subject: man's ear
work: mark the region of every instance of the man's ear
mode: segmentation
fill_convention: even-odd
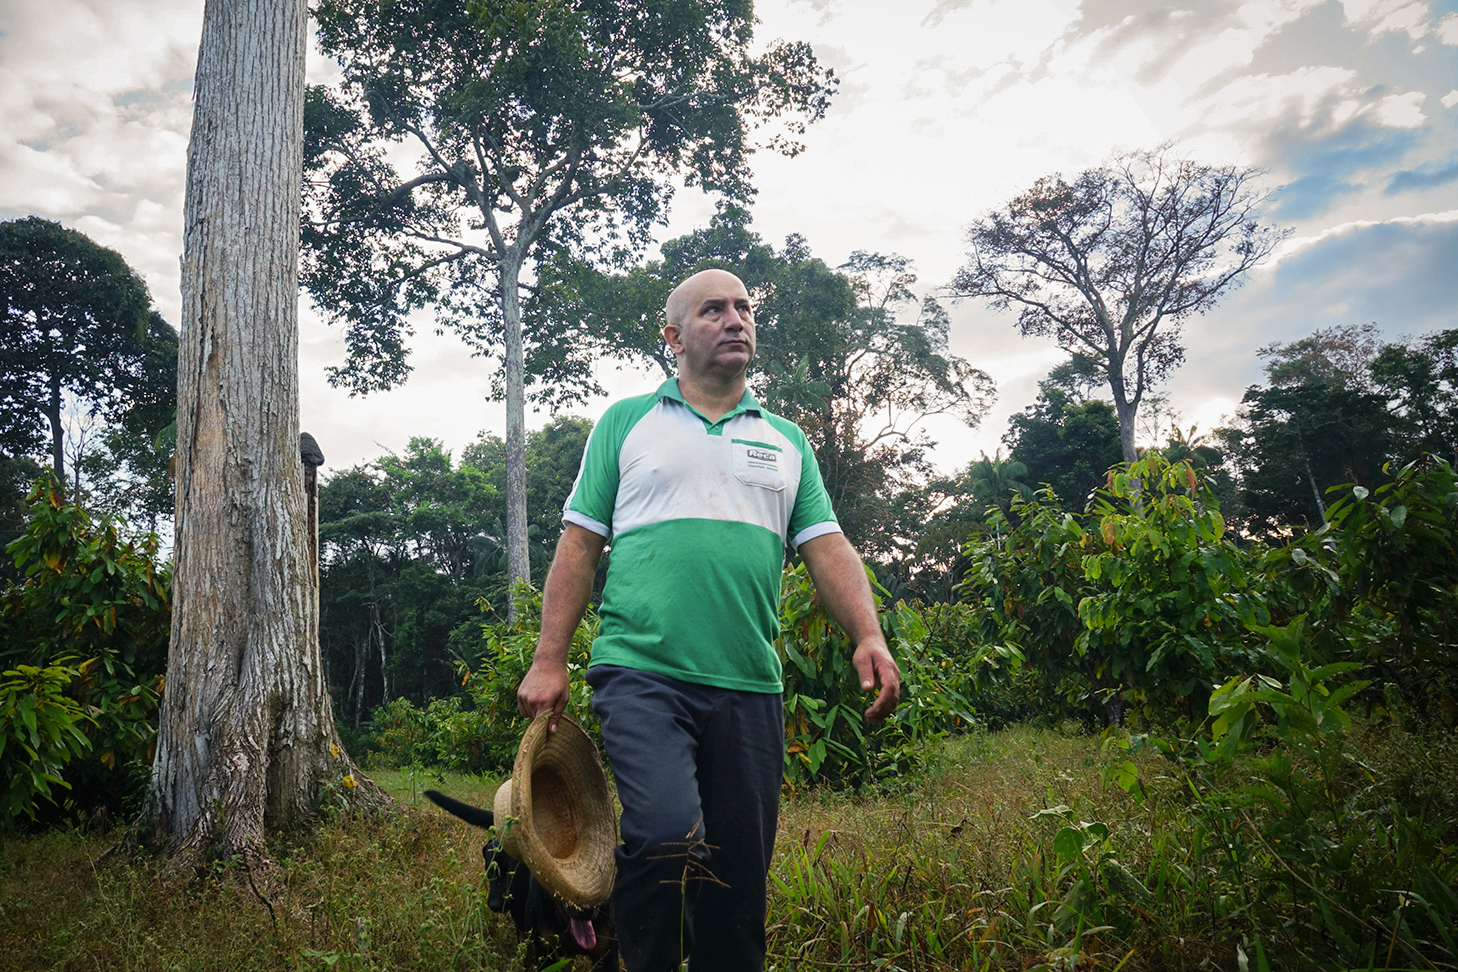
[[[669,323],[664,326],[662,332],[663,339],[672,351],[676,354],[680,353],[682,349],[681,340],[682,329],[678,324]]]

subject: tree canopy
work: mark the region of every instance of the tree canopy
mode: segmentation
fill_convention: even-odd
[[[994,309],[1019,308],[1018,329],[1026,336],[1052,336],[1062,348],[1100,363],[1120,425],[1123,460],[1135,460],[1134,432],[1139,405],[1150,388],[1164,380],[1184,359],[1178,328],[1188,317],[1208,310],[1252,268],[1269,254],[1284,234],[1257,221],[1257,210],[1265,195],[1256,186],[1258,171],[1245,167],[1204,165],[1175,157],[1168,146],[1151,151],[1121,155],[1068,181],[1060,174],[1045,176],[1005,206],[976,220],[968,230],[969,258],[953,279],[952,290],[960,298],[986,298]]]
[[[32,216],[0,223],[0,402],[0,451],[13,457],[48,453],[56,481],[64,487],[67,475],[64,411],[68,397],[108,420],[149,439],[171,422],[175,401],[177,332],[153,310],[146,285],[119,254],[54,221]]]
[[[453,328],[481,352],[501,355],[507,414],[507,534],[512,576],[527,577],[524,405],[529,381],[540,400],[562,401],[584,384],[592,359],[554,333],[524,333],[520,293],[531,259],[555,248],[569,248],[593,260],[617,260],[647,242],[650,227],[661,218],[678,181],[735,199],[748,198],[752,128],[772,118],[778,122],[768,148],[794,154],[798,132],[824,112],[835,81],[803,43],[779,43],[753,54],[753,14],[748,0],[664,0],[649,4],[604,0],[469,4],[446,0],[384,5],[367,0],[324,0],[315,9],[320,45],[344,70],[339,88],[311,88],[306,106],[305,287],[331,320],[347,325],[348,358],[332,378],[359,392],[392,386],[406,376],[411,313],[430,308],[438,326]],[[413,174],[396,169],[402,154],[415,156]]]
[[[1121,460],[1120,427],[1114,408],[1109,402],[1080,394],[1056,368],[1040,385],[1040,392],[1034,403],[1011,417],[1003,442],[1008,446],[1011,458],[1027,467],[1027,482],[1050,486],[1060,501],[1072,510],[1081,510],[1094,489],[1103,483],[1108,469]]]
[[[543,264],[537,309],[560,320],[577,322],[584,340],[598,356],[656,363],[667,377],[676,373],[661,339],[663,306],[674,285],[689,274],[710,267],[728,268],[743,279],[755,305],[757,351],[748,376],[749,387],[764,406],[799,423],[814,449],[841,525],[858,550],[883,563],[910,555],[928,508],[905,490],[921,491],[930,477],[928,418],[943,414],[974,426],[986,412],[994,393],[990,377],[948,349],[948,317],[935,299],[918,300],[913,290],[917,280],[911,262],[900,256],[855,252],[844,266],[833,268],[812,255],[802,237],[790,236],[778,250],[752,230],[748,211],[733,205],[722,207],[708,226],[662,244],[663,257],[619,273],[605,273],[565,257]]]
[[[1458,370],[1454,365],[1454,347],[1458,345],[1458,329],[1391,343],[1381,342],[1374,325],[1351,325],[1319,330],[1296,341],[1269,345],[1258,352],[1266,359],[1267,385],[1248,388],[1236,424],[1219,432],[1235,482],[1247,533],[1280,540],[1299,528],[1315,528],[1328,519],[1330,488],[1350,482],[1371,490],[1388,481],[1390,465],[1412,462],[1426,452],[1445,458],[1452,457]]]
[[[403,451],[331,475],[319,488],[321,563],[321,645],[331,673],[341,719],[350,715],[355,726],[377,704],[402,696],[423,703],[432,696],[450,694],[459,677],[454,664],[474,660],[483,609],[505,617],[509,595],[504,547],[505,446],[500,437],[484,436],[464,448],[456,461],[438,440],[416,436]],[[561,530],[561,508],[573,484],[591,422],[565,415],[528,434],[526,454],[532,563],[545,564]]]

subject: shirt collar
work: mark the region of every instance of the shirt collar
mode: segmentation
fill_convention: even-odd
[[[668,399],[678,402],[698,414],[697,410],[692,408],[683,397],[676,378],[669,378],[658,387],[657,394],[660,400]],[[762,407],[747,388],[738,404],[720,419],[718,424],[745,412],[762,412]]]

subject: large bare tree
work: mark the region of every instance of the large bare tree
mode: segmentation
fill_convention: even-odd
[[[996,309],[1020,308],[1017,325],[1024,336],[1053,336],[1061,348],[1096,361],[1107,379],[1120,424],[1124,461],[1136,459],[1134,437],[1138,408],[1146,392],[1184,361],[1179,325],[1190,316],[1207,311],[1284,237],[1285,232],[1260,224],[1255,215],[1266,194],[1257,186],[1260,171],[1247,167],[1206,165],[1177,157],[1169,146],[1119,156],[1068,181],[1060,174],[1045,176],[1003,208],[976,220],[967,233],[971,250],[950,288],[957,298],[982,297]]]
[[[301,182],[306,0],[207,0],[196,76],[194,121],[188,153],[178,394],[176,558],[173,625],[149,806],[151,824],[181,861],[198,861],[212,853],[238,857],[251,866],[262,861],[264,833],[306,821],[327,786],[358,800],[382,800],[382,792],[359,777],[338,742],[317,641],[317,570],[312,554],[300,446],[297,357],[298,203]]]

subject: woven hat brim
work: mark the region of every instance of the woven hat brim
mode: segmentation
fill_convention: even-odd
[[[597,749],[585,731],[571,717],[561,716],[556,733],[547,732],[549,714],[543,713],[528,727],[517,753],[509,794],[498,803],[508,805],[515,822],[506,827],[500,840],[509,854],[525,862],[546,889],[565,904],[585,910],[603,905],[611,895],[615,874],[616,823],[611,794]],[[498,805],[498,826],[502,822]]]

